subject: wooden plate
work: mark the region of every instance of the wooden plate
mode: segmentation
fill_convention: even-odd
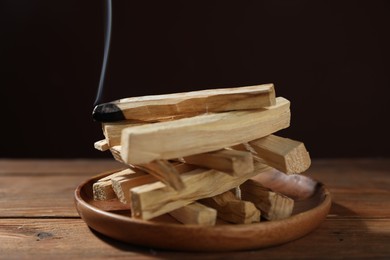
[[[322,185],[311,199],[295,203],[294,214],[287,219],[275,221],[265,221],[253,224],[221,224],[213,226],[182,225],[167,214],[152,220],[146,221],[131,218],[129,210],[124,210],[118,201],[98,202],[93,200],[92,185],[96,180],[110,174],[107,173],[90,179],[79,185],[75,191],[75,199],[76,207],[81,217],[89,227],[109,237],[131,244],[163,249],[197,251],[228,251],[261,248],[285,243],[302,237],[317,228],[326,217],[331,206],[331,199],[328,191]]]

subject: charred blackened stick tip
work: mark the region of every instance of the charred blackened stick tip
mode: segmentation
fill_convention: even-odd
[[[104,122],[112,122],[121,121],[126,119],[122,111],[116,104],[112,103],[106,103],[95,106],[95,107],[92,113],[92,116],[95,121]]]

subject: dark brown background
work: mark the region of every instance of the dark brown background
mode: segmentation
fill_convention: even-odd
[[[139,1],[113,0],[114,16],[112,48],[109,65],[105,101],[123,97],[210,88],[231,87],[273,82],[278,94],[292,101],[292,123],[289,129],[282,131],[280,135],[303,141],[313,157],[390,157],[389,141],[390,35],[390,1],[290,1],[286,0],[252,1]],[[0,157],[109,157],[93,149],[93,142],[102,138],[99,125],[90,118],[101,66],[103,43],[103,1],[89,0],[62,0],[54,1],[2,0],[0,9],[1,29],[1,76],[0,80],[1,108],[1,142]]]

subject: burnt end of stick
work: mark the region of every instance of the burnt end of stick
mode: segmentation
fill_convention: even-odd
[[[104,122],[112,122],[121,121],[126,119],[122,111],[116,104],[110,103],[106,103],[95,106],[95,107],[92,113],[92,116],[95,121]]]

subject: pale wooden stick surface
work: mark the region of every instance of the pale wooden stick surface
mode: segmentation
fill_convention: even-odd
[[[131,195],[129,191],[131,188],[139,186],[150,183],[156,182],[160,179],[153,175],[144,173],[146,175],[139,175],[135,177],[129,176],[120,176],[111,178],[112,187],[116,195],[120,201],[125,204],[129,204],[131,201]],[[174,169],[172,169],[178,173],[182,173],[190,171],[195,169],[195,166],[190,165],[182,163],[178,163],[173,165]],[[135,171],[139,171],[141,168],[131,168]]]
[[[254,170],[253,163],[253,157],[251,153],[247,152],[232,150],[223,149],[218,151],[188,156],[181,159],[185,162],[202,167],[213,169],[235,176],[249,172]]]
[[[140,173],[137,173],[130,169],[123,169],[123,170],[116,172],[98,180],[97,182],[93,184],[93,195],[95,200],[107,200],[111,199],[116,198],[115,192],[114,191],[112,187],[111,180],[113,178],[121,176],[136,176]]]
[[[112,155],[115,160],[121,163],[122,163],[126,164],[125,163],[122,158],[121,153],[121,147],[119,144],[118,146],[114,146],[110,148],[110,151]]]
[[[194,155],[182,158],[180,158],[175,162],[179,163],[179,162],[183,163],[182,166],[175,165],[176,170],[181,167],[185,167],[188,171],[191,168],[195,169],[195,166],[206,167],[204,168],[214,169],[234,176],[253,171],[253,156],[251,152],[224,149],[218,151],[201,154]],[[121,146],[115,146],[110,148],[111,153],[117,161],[124,163],[121,156]],[[134,166],[130,165],[130,167],[135,167],[142,168],[142,166]],[[189,166],[193,164],[193,167]]]
[[[116,196],[113,190],[111,185],[111,181],[105,181],[101,182],[98,182],[94,184],[93,185],[93,194],[94,200],[107,200],[115,198]]]
[[[180,175],[185,184],[186,188],[180,191],[176,191],[159,182],[151,184],[148,184],[133,188],[130,191],[131,195],[132,213],[134,217],[147,220],[171,211],[189,204],[196,200],[217,195],[236,187],[250,178],[267,169],[269,167],[263,164],[257,163],[253,172],[250,172],[237,177],[231,176],[221,172],[214,170],[197,169]]]
[[[255,206],[252,202],[246,201],[241,200],[235,197],[235,196],[230,190],[221,194],[217,195],[213,197],[203,199],[198,202],[217,210],[217,217],[225,221],[237,224],[248,224],[258,222],[260,222],[261,213]]]
[[[137,97],[122,99],[113,103],[122,111],[125,118],[127,119],[148,121],[180,115],[194,115],[212,112],[218,112],[238,110],[256,109],[275,104],[275,93],[273,84],[265,84],[263,85],[244,87],[219,89],[215,89],[160,95]]]
[[[250,201],[254,203],[256,207],[260,209],[264,217],[269,220],[276,220],[288,218],[290,216],[291,216],[294,205],[294,200],[288,197],[278,193],[272,191],[260,185],[252,180],[248,180],[240,186],[241,191],[242,199]]]
[[[177,220],[184,224],[191,224],[209,226],[214,226],[216,222],[217,216],[217,211],[214,209],[201,204],[196,202],[190,204],[169,212],[169,214]]]
[[[101,151],[105,151],[109,149],[109,146],[107,140],[103,139],[103,140],[98,141],[94,143],[94,148]]]
[[[112,185],[113,190],[121,203],[126,204],[130,204],[131,200],[131,196],[130,191],[131,188],[159,181],[155,178],[155,177],[149,174],[145,174],[145,175],[135,177],[127,176],[121,176],[115,177],[111,179]]]
[[[283,98],[277,98],[277,105],[260,110],[244,111],[237,111],[204,115],[172,121],[145,125],[127,128],[122,131],[122,158],[126,163],[133,164],[138,164],[147,163],[157,159],[173,159],[206,152],[214,151],[266,136],[289,126],[290,120],[290,116],[289,101]]]
[[[155,160],[151,162],[146,164],[145,164],[134,166],[134,167],[142,169],[150,174],[154,176],[165,184],[171,187],[176,190],[180,190],[184,189],[185,186],[183,182],[180,177],[179,173],[175,167],[167,161],[165,160]]]
[[[271,135],[255,140],[251,141],[244,146],[236,147],[241,150],[246,150],[254,151],[255,156],[259,157],[264,160],[266,164],[288,174],[297,173],[301,173],[307,170],[311,164],[311,160],[309,154],[306,149],[304,144],[300,142],[287,138],[280,137],[275,135]]]
[[[142,124],[129,121],[123,121],[125,122],[120,122],[102,123],[102,127],[103,133],[107,141],[109,147],[120,145],[121,139],[121,134],[122,130],[128,127],[137,126],[142,125]]]

